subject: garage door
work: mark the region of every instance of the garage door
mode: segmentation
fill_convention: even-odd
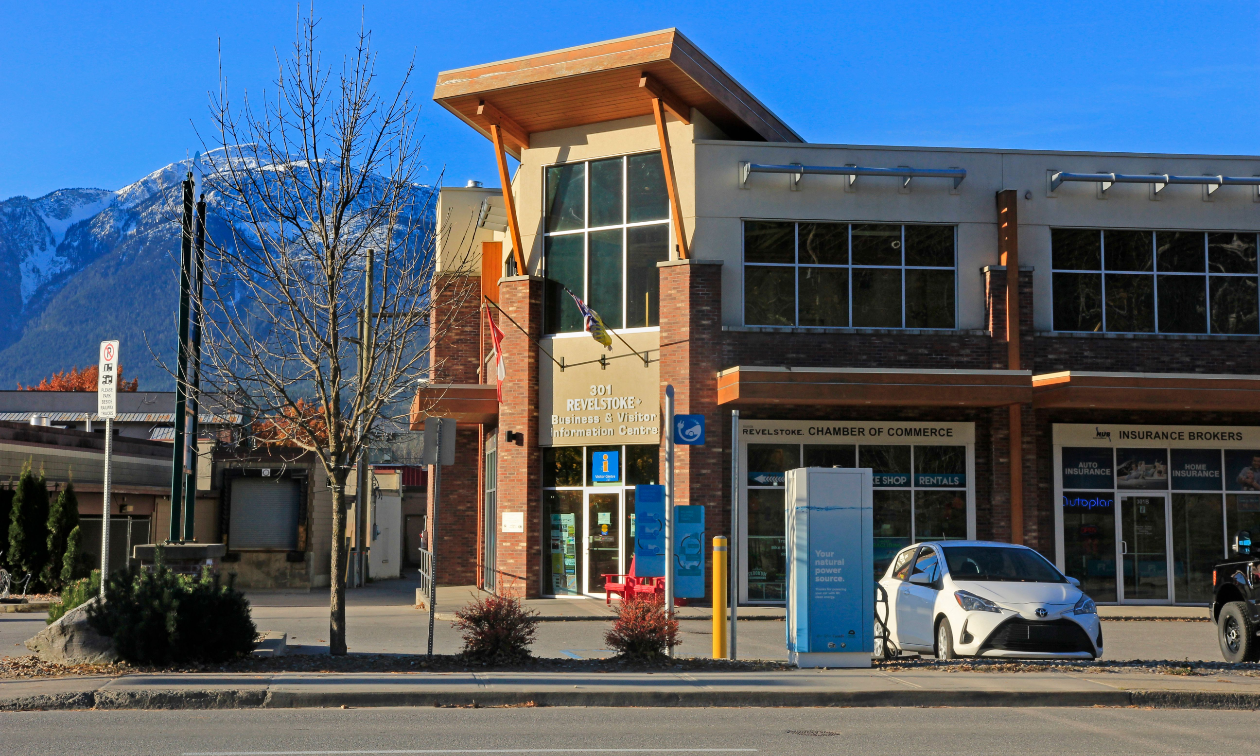
[[[232,481],[229,529],[229,549],[265,549],[296,550],[300,490],[298,482],[285,478],[237,478]]]

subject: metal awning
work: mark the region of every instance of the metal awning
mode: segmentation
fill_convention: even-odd
[[[1034,376],[1032,380],[1034,408],[1160,410],[1176,410],[1236,412],[1260,412],[1260,376],[1253,375],[1126,373],[1065,371]]]
[[[1050,192],[1056,191],[1063,182],[1079,182],[1098,183],[1103,194],[1116,183],[1148,184],[1153,185],[1156,195],[1170,184],[1199,185],[1206,186],[1209,196],[1222,186],[1235,185],[1254,186],[1260,194],[1260,176],[1246,177],[1236,177],[1219,175],[1185,176],[1166,174],[1073,173],[1060,171],[1052,173],[1050,179]]]
[[[836,166],[809,166],[801,164],[760,164],[744,161],[740,162],[740,187],[746,189],[749,176],[754,173],[788,174],[791,178],[791,189],[796,190],[803,175],[832,175],[848,177],[848,186],[853,186],[859,176],[901,178],[903,188],[908,187],[912,178],[947,178],[953,180],[953,189],[957,190],[967,174],[966,170],[961,168],[936,169],[932,168],[916,168],[904,166],[889,168],[852,165]]]
[[[418,389],[410,411],[411,430],[422,430],[424,419],[429,417],[452,418],[458,424],[492,424],[497,422],[499,409],[496,386],[483,384],[424,384]]]

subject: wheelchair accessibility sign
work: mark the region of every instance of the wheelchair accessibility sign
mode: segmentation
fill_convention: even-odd
[[[674,443],[684,445],[705,445],[705,416],[701,414],[674,415]]]

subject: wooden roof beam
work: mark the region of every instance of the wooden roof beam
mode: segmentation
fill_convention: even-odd
[[[685,124],[690,125],[690,106],[679,96],[650,74],[645,72],[640,75],[639,88],[653,98],[659,99],[668,111]]]
[[[530,144],[530,134],[516,122],[493,105],[485,100],[480,100],[477,110],[477,115],[484,119],[488,124],[499,127],[507,141],[511,142],[520,149],[528,149]]]

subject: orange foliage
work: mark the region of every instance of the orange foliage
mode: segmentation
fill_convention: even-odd
[[[96,392],[98,381],[98,366],[92,365],[80,371],[77,367],[72,367],[70,371],[56,373],[50,378],[42,379],[38,385],[22,386],[19,382],[17,390],[38,391],[63,391]],[[118,390],[125,392],[136,392],[138,387],[138,378],[127,381],[122,379],[122,367],[119,365],[118,378],[119,376]]]
[[[323,407],[299,399],[294,407],[286,407],[276,416],[254,421],[252,431],[254,436],[262,445],[273,446],[306,447],[319,447],[328,444],[327,424],[323,416]],[[298,419],[304,420],[315,436],[313,437],[299,424]]]

